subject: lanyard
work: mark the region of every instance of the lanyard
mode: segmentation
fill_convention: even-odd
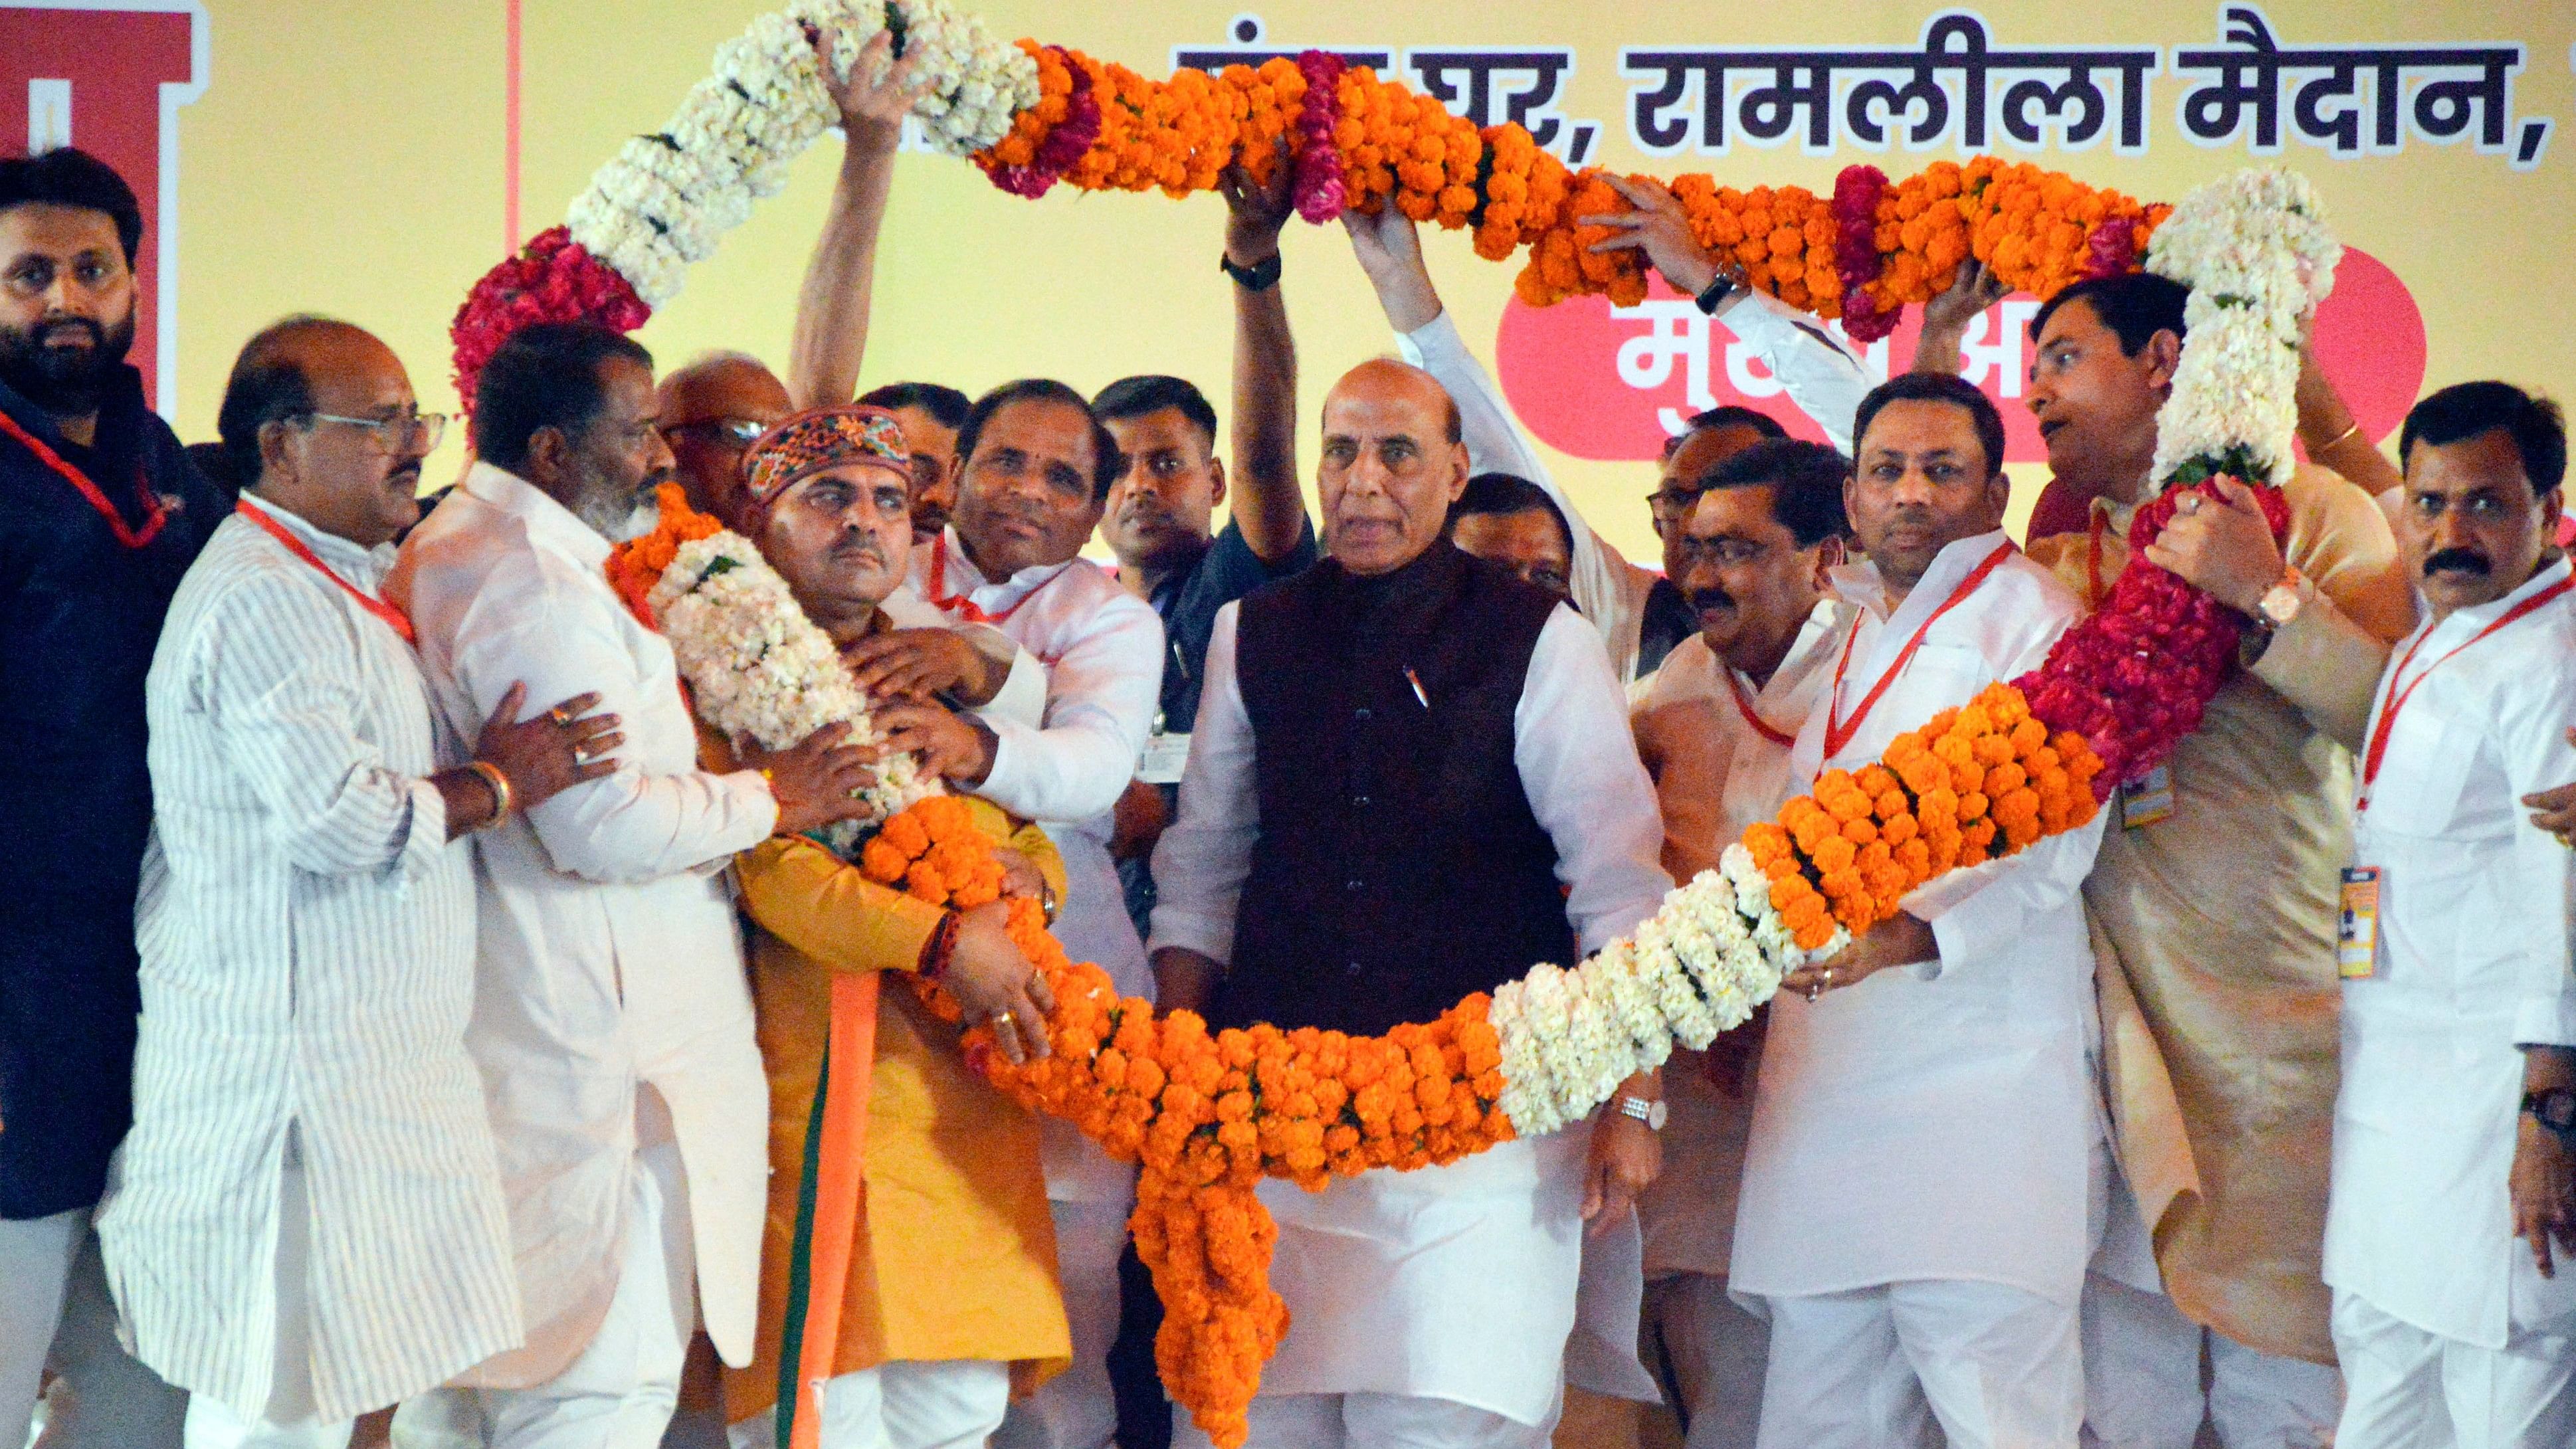
[[[1724,672],[1732,697],[1744,721],[1762,738],[1777,746],[1785,748],[1795,746],[1795,736],[1773,727],[1756,712],[1753,702],[1732,667],[1720,659],[1717,666]]]
[[[2545,606],[2576,587],[2576,577],[2561,580],[2520,603],[2435,660],[2402,689],[2396,688],[2408,665],[2432,631],[2429,627],[2401,656],[2387,683],[2391,694],[2372,731],[2365,756],[2362,786],[2355,813],[2367,811],[2370,791],[2382,765],[2395,720],[2416,688],[2434,671],[2465,650]]]
[[[1959,583],[1950,596],[1924,620],[1848,721],[1838,721],[1844,676],[1860,630],[1856,619],[1837,666],[1833,690],[1830,697],[1824,760],[1837,759],[1857,735],[1871,712],[1923,643],[1930,628],[1948,612],[1968,598],[2014,550],[2009,540],[1999,544],[1993,552]]]
[[[944,612],[954,613],[968,622],[999,627],[1071,569],[1071,563],[1035,587],[1020,599],[997,613],[988,613],[965,594],[948,595],[944,592],[947,555],[944,531],[935,539],[929,592],[932,604]]]
[[[248,521],[268,534],[296,558],[322,574],[363,608],[385,623],[408,644],[415,641],[414,628],[406,616],[392,605],[353,586],[325,564],[303,541],[274,519],[247,495],[238,500],[237,511]]]
[[[2106,590],[2101,573],[2104,537],[2107,523],[2107,512],[2097,508],[2092,511],[2089,526],[2089,542],[2087,568],[2089,587],[2086,603],[2088,610],[2098,610],[2106,596]]]
[[[130,527],[98,486],[88,476],[18,424],[4,411],[0,411],[0,431],[29,449],[47,467],[70,483],[107,522],[116,540],[128,550],[139,550],[151,544],[167,522],[168,514],[160,498],[151,491],[138,464],[136,487],[145,509],[145,521],[140,530]]]

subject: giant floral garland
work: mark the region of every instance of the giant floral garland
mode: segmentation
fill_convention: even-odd
[[[1120,997],[1098,966],[1074,963],[1019,910],[1013,929],[1055,990],[1050,1057],[1016,1065],[998,1057],[981,1027],[966,1038],[993,1081],[1024,1105],[1071,1122],[1116,1157],[1141,1163],[1134,1234],[1167,1309],[1156,1355],[1166,1386],[1219,1445],[1241,1444],[1261,1368],[1289,1326],[1266,1277],[1276,1230],[1252,1190],[1266,1176],[1318,1190],[1335,1176],[1449,1163],[1520,1134],[1554,1131],[1591,1113],[1625,1077],[1743,1022],[1792,969],[1835,954],[1935,876],[2007,856],[2091,820],[2115,783],[2145,774],[2191,729],[2232,666],[2237,623],[2225,608],[2142,557],[2178,502],[2178,490],[2146,504],[2132,524],[2133,559],[2099,611],[2064,635],[2041,668],[1903,734],[1869,767],[1829,771],[1621,940],[1574,967],[1546,966],[1380,1038],[1263,1025],[1211,1033],[1199,1017]],[[2302,178],[2253,170],[2195,192],[2160,234],[2149,265],[2194,286],[2192,335],[2159,425],[2168,485],[2207,492],[2221,475],[2251,480],[2277,536],[2288,522],[2275,479],[2290,463],[2290,423],[2274,406],[2292,384],[2300,324],[2329,287],[2338,254]],[[866,728],[864,706],[819,634],[746,539],[719,530],[666,489],[660,528],[612,559],[611,577],[668,632],[701,714],[715,727],[776,743],[835,718]],[[988,850],[930,784],[885,785],[887,820],[854,854],[870,878],[944,904],[970,905],[994,890]],[[923,993],[952,1017],[956,1006],[928,982]]]
[[[1156,1353],[1166,1386],[1219,1445],[1240,1445],[1260,1370],[1289,1325],[1266,1274],[1276,1230],[1251,1189],[1267,1176],[1318,1189],[1335,1176],[1449,1163],[1520,1134],[1558,1130],[1596,1109],[1625,1077],[1743,1022],[1791,970],[1837,953],[1925,882],[2088,823],[2116,783],[2140,776],[2171,752],[2234,665],[2235,616],[2142,557],[2178,501],[2171,492],[2139,510],[2132,561],[2098,612],[2065,635],[2041,668],[1901,735],[1875,765],[1829,772],[1621,940],[1574,967],[1546,966],[1379,1038],[1262,1026],[1211,1033],[1199,1017],[1120,997],[1097,966],[1069,962],[1029,909],[1014,906],[1011,930],[1056,990],[1050,1057],[1015,1066],[976,1028],[966,1044],[1002,1089],[1141,1165],[1134,1233],[1168,1311]],[[455,323],[460,387],[517,325],[575,316],[635,328],[831,120],[815,42],[832,32],[839,67],[880,27],[922,51],[933,83],[916,110],[939,149],[972,156],[1003,189],[1207,189],[1236,160],[1260,174],[1287,158],[1300,211],[1313,221],[1383,206],[1474,233],[1483,256],[1530,252],[1517,288],[1535,305],[1587,291],[1633,300],[1645,284],[1633,253],[1592,254],[1580,216],[1623,209],[1597,173],[1570,174],[1512,125],[1478,132],[1427,100],[1325,54],[1155,82],[1056,46],[1002,46],[939,0],[800,0],[733,41],[666,131],[630,143],[556,227],[479,282]],[[2329,288],[2338,252],[2301,177],[2249,170],[2201,189],[2171,213],[2034,168],[1979,159],[1892,182],[1870,167],[1847,168],[1830,200],[1793,188],[1734,190],[1688,175],[1673,183],[1700,238],[1764,289],[1872,336],[1973,256],[2033,293],[2144,264],[2193,287],[2190,341],[2159,423],[2158,484],[2205,491],[2221,475],[2267,485],[2290,468],[2298,329]],[[621,548],[609,568],[623,595],[669,634],[701,715],[720,729],[781,745],[812,725],[842,720],[867,737],[866,709],[824,640],[748,542],[689,510],[673,490],[654,535]],[[898,761],[874,790],[883,826],[828,840],[873,879],[947,905],[990,899],[999,875],[962,813]],[[2277,535],[2287,516],[2276,488],[2256,487]]]
[[[630,331],[679,292],[686,270],[783,183],[790,163],[836,121],[822,68],[844,75],[864,42],[888,29],[927,81],[913,112],[934,149],[972,158],[1002,190],[1034,198],[1056,186],[1186,194],[1212,189],[1233,163],[1265,179],[1285,155],[1299,212],[1312,223],[1392,205],[1418,221],[1471,231],[1477,253],[1495,261],[1527,254],[1515,288],[1533,306],[1591,293],[1631,305],[1647,295],[1641,254],[1588,250],[1614,233],[1580,219],[1627,210],[1598,167],[1574,173],[1514,123],[1480,130],[1432,99],[1325,52],[1152,79],[1061,46],[1002,42],[946,0],[793,0],[718,48],[713,69],[660,131],[628,141],[552,227],[478,281],[451,326],[459,392],[470,408],[475,375],[503,337],[531,321],[585,316]],[[1892,331],[1904,305],[1937,296],[1969,259],[1985,262],[2005,284],[2045,297],[2077,278],[2136,270],[2168,210],[2031,165],[1983,158],[1935,163],[1898,181],[1867,164],[1844,169],[1828,197],[1795,186],[1728,188],[1697,172],[1671,182],[1699,241],[1752,285],[1869,341]]]

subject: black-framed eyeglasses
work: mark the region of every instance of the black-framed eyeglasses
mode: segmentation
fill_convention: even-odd
[[[667,441],[685,434],[698,434],[737,448],[747,448],[768,431],[768,425],[755,420],[737,417],[716,417],[667,426],[661,429]]]
[[[1672,523],[1686,517],[1701,496],[1702,490],[1666,487],[1646,496],[1655,520],[1660,523]]]
[[[301,415],[308,424],[328,423],[360,429],[371,434],[378,449],[387,454],[400,454],[407,451],[432,452],[438,447],[449,419],[448,414],[409,412],[391,417],[363,417],[313,412]]]

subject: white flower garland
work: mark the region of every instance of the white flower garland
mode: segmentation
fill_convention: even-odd
[[[808,619],[786,582],[742,535],[723,531],[682,545],[649,595],[649,604],[691,690],[697,715],[718,729],[774,750],[790,747],[827,724],[848,723],[850,744],[878,741],[867,707],[829,637]],[[899,753],[879,764],[877,782],[862,792],[872,811],[869,821],[836,825],[823,833],[833,848],[847,855],[868,826],[942,790],[937,778],[921,775],[913,756]]]
[[[2248,459],[2265,470],[2257,481],[2282,481],[2293,469],[2298,345],[2307,320],[2329,292],[2342,249],[2324,225],[2322,205],[2305,177],[2285,169],[2248,169],[2205,185],[2187,196],[2153,235],[2146,267],[2192,288],[2186,308],[2188,337],[2168,401],[2158,415],[2158,447],[2152,472],[2158,488],[2196,460],[2206,467],[2231,458]]]
[[[1770,904],[1770,884],[1743,845],[1728,846],[1719,865],[1669,893],[1656,914],[1576,968],[1541,965],[1495,991],[1487,1016],[1499,1035],[1505,1084],[1499,1102],[1522,1135],[1548,1134],[1580,1120],[1612,1096],[1626,1076],[1661,1065],[1676,1044],[1696,1049],[1746,1020],[1792,970],[1842,951],[1852,939],[1843,927],[1819,950],[1803,952]],[[2306,319],[2329,291],[2341,248],[2325,229],[2318,201],[2304,178],[2283,170],[2248,170],[2204,186],[2185,199],[2155,233],[2148,266],[2193,288],[2187,311],[2189,334],[2171,397],[2160,411],[2156,477],[2163,481],[2190,464],[2202,477],[2227,465],[2278,479],[2290,469],[2299,337]]]
[[[832,57],[835,74],[845,76],[864,45],[886,26],[889,3],[901,12],[904,47],[926,84],[912,111],[935,149],[962,157],[985,149],[1007,134],[1014,115],[1040,99],[1036,65],[1025,52],[994,37],[979,20],[940,0],[795,0],[785,10],[762,15],[717,50],[709,79],[697,83],[661,134],[633,140],[599,172],[566,212],[570,238],[623,275],[648,307],[659,309],[679,293],[688,266],[712,254],[723,233],[747,219],[753,202],[782,188],[791,162],[838,120],[807,28],[841,35]]]

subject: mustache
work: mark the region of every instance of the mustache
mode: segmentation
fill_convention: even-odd
[[[1684,597],[1688,605],[1696,612],[1708,612],[1735,607],[1736,602],[1730,593],[1720,587],[1708,586],[1687,592]]]
[[[84,334],[92,349],[103,348],[106,342],[105,330],[88,318],[67,317],[40,324],[34,331],[33,340],[39,347],[48,345],[59,335],[75,331]]]
[[[2429,556],[2423,564],[2422,573],[2428,577],[2437,572],[2452,570],[2475,574],[2482,577],[2491,573],[2492,565],[2488,559],[2471,549],[2457,547],[2439,551]]]
[[[885,548],[872,536],[848,538],[832,547],[831,556],[838,560],[849,561],[865,560],[882,568],[888,562]]]

